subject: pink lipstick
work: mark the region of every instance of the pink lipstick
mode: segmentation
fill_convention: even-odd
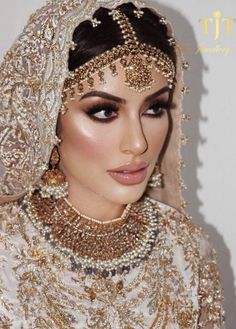
[[[121,184],[126,185],[131,185],[138,184],[142,182],[143,182],[146,177],[148,164],[145,162],[135,162],[125,165],[119,167],[108,171],[111,177]]]

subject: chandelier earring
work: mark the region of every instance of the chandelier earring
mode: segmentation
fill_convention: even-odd
[[[63,172],[59,169],[57,167],[60,160],[60,156],[56,145],[53,149],[50,160],[50,169],[45,172],[42,178],[42,184],[41,184],[39,192],[42,198],[50,198],[55,200],[57,199],[64,198],[68,196],[68,182],[66,182],[66,177]]]
[[[148,182],[148,187],[161,188],[163,188],[164,184],[163,173],[161,173],[160,167],[157,163],[154,168],[154,170]]]

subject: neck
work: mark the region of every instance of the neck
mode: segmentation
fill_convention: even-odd
[[[76,187],[70,184],[69,191],[68,200],[73,206],[76,210],[85,215],[96,219],[99,221],[108,221],[121,216],[124,211],[126,205],[123,205],[115,203],[106,199],[102,196],[96,194],[89,190],[84,187],[80,187],[76,186]]]

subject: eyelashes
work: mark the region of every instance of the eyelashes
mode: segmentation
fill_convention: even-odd
[[[155,118],[159,118],[163,116],[164,115],[166,111],[170,109],[170,105],[169,102],[157,102],[152,105],[148,107],[148,108],[144,113],[144,114]]]
[[[118,106],[117,106],[113,104],[97,104],[86,111],[86,114],[92,119],[96,121],[105,122],[109,122],[114,120],[118,115],[119,110]]]
[[[108,123],[116,119],[119,115],[119,110],[120,112],[118,105],[112,104],[96,104],[87,110],[86,113],[89,117],[91,119],[95,121],[104,123]],[[154,118],[161,118],[170,107],[170,106],[169,102],[160,102],[160,101],[153,104],[146,109],[142,114],[142,115]]]

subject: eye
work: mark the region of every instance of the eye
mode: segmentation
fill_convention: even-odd
[[[144,113],[146,115],[155,117],[159,117],[163,116],[165,112],[166,112],[169,107],[168,103],[163,103],[157,102],[159,103],[156,103],[150,106]]]
[[[114,105],[107,104],[101,105],[103,104],[97,104],[86,112],[89,117],[94,120],[103,122],[107,122],[111,121],[117,117],[118,115],[118,110],[116,106]]]

